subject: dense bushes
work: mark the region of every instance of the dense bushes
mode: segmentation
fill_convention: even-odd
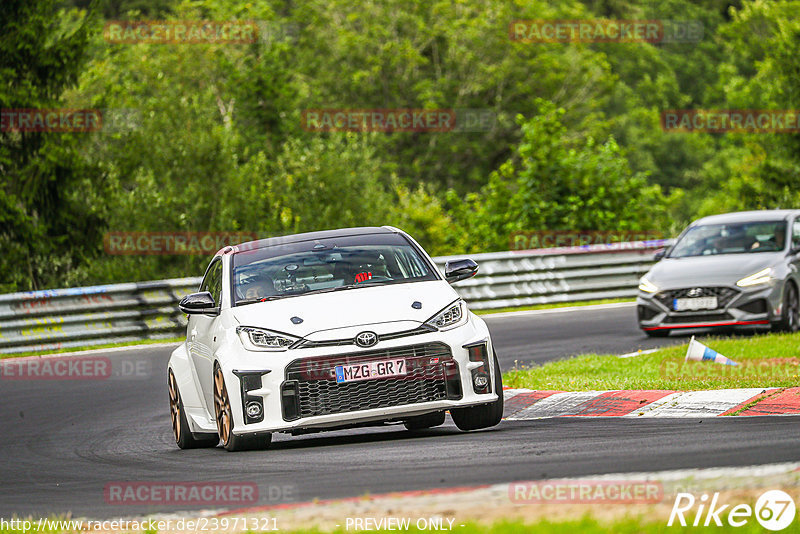
[[[94,17],[85,12],[85,0],[61,0],[65,9],[54,16],[56,0],[9,0],[0,6],[0,68],[7,83],[0,90],[0,108],[98,108],[128,115],[128,122],[93,133],[69,134],[0,132],[0,247],[0,291],[198,274],[208,258],[183,256],[122,257],[105,254],[101,237],[108,231],[247,231],[273,235],[343,226],[392,224],[408,230],[434,254],[506,249],[510,232],[522,230],[655,230],[670,233],[697,215],[736,209],[800,206],[798,134],[692,134],[663,132],[658,121],[662,109],[720,108],[799,109],[800,3],[759,1],[694,3],[687,0],[616,2],[460,2],[416,0],[303,0],[289,4],[276,0],[104,0]],[[508,40],[508,23],[515,19],[589,19],[602,18],[702,20],[705,35],[700,43],[524,43]],[[480,109],[493,114],[491,128],[475,132],[316,132],[302,128],[302,110],[320,108]],[[286,32],[251,44],[115,44],[103,40],[103,17],[267,21]]]

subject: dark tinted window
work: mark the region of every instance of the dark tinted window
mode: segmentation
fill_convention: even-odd
[[[800,247],[800,217],[794,221],[793,227],[792,238],[792,248],[796,248]]]
[[[670,257],[679,257],[726,254],[772,252],[783,250],[786,244],[787,231],[787,223],[783,221],[768,221],[766,222],[757,222],[722,224],[710,224],[700,225],[690,228],[680,239],[670,253]]]
[[[340,237],[274,246],[234,254],[233,271],[236,303],[255,302],[260,300],[342,289],[353,289],[373,285],[404,283],[438,279],[434,269],[408,240],[398,234],[375,234],[371,235]]]
[[[200,287],[200,291],[209,291],[211,294],[217,306],[221,306],[222,273],[222,261],[216,258],[208,271]]]

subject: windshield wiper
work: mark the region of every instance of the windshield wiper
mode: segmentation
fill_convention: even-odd
[[[237,306],[242,305],[254,303],[263,302],[275,300],[283,298],[283,296],[277,295],[272,295],[274,296],[262,297],[252,298],[243,300],[239,300],[236,304]]]
[[[353,289],[359,287],[358,285],[354,284],[348,284],[350,285],[345,285],[329,288],[314,290],[304,293],[305,294],[315,294],[331,292],[336,292],[334,291]]]

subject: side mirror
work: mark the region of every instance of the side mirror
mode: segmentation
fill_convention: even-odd
[[[668,251],[668,249],[666,248],[657,249],[654,255],[654,259],[655,261],[659,261],[665,257]]]
[[[209,291],[205,291],[187,295],[179,302],[179,307],[182,312],[188,314],[205,314],[216,315],[219,313],[219,309],[216,305],[212,296]]]
[[[445,265],[445,278],[448,283],[452,283],[473,277],[478,271],[478,264],[470,259],[462,259],[458,260],[448,261]]]

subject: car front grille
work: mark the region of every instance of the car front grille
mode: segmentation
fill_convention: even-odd
[[[418,345],[331,356],[295,360],[286,367],[286,379],[282,386],[283,416],[285,420],[295,420],[301,418],[420,403],[449,399],[460,399],[462,395],[458,367],[448,346],[442,343],[428,343]],[[347,365],[401,358],[405,360],[408,374],[401,377],[378,378],[352,382],[336,383],[335,366]]]
[[[725,308],[730,302],[739,292],[734,289],[726,287],[691,287],[686,288],[663,291],[656,294],[655,298],[670,310],[674,310],[673,304],[675,299],[682,298],[709,297],[717,297],[718,301],[718,305],[717,309]]]
[[[717,322],[732,321],[733,317],[726,313],[698,314],[696,311],[685,315],[675,316],[669,316],[665,318],[663,322],[666,324],[682,324],[701,323]]]

